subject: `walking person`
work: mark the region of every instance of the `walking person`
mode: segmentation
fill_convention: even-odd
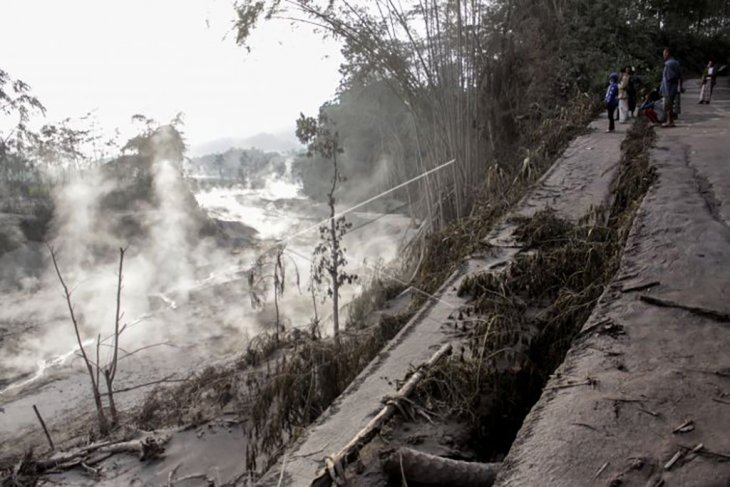
[[[605,97],[605,103],[607,110],[609,122],[609,126],[607,133],[613,132],[615,129],[615,120],[614,116],[618,105],[619,88],[618,84],[619,76],[617,73],[611,73],[609,77],[609,85]]]
[[[618,107],[619,109],[620,123],[624,124],[628,122],[629,110],[629,94],[630,76],[629,72],[630,68],[626,67],[623,71],[619,85],[619,103]]]
[[[662,125],[662,127],[669,128],[674,127],[675,112],[675,108],[674,104],[680,88],[681,72],[679,62],[673,57],[669,48],[665,48],[663,52],[664,66],[661,88],[661,92],[664,99],[664,106],[667,118],[667,122]]]
[[[716,72],[717,70],[713,61],[709,61],[708,65],[704,70],[701,81],[700,99],[698,104],[708,104],[710,103],[713,90],[716,83]]]

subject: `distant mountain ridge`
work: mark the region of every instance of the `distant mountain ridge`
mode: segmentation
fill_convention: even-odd
[[[275,152],[282,153],[301,150],[304,147],[295,138],[293,129],[290,131],[281,132],[276,134],[272,133],[262,132],[249,137],[242,138],[228,137],[220,138],[190,147],[189,156],[194,158],[210,154],[223,153],[232,148],[243,149],[251,149],[255,148],[265,152]]]

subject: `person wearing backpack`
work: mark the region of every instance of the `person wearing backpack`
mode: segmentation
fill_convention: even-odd
[[[619,84],[618,86],[619,76],[616,72],[610,74],[609,79],[609,85],[605,97],[605,104],[607,109],[609,121],[609,126],[607,133],[613,132],[615,129],[614,115],[619,103]]]

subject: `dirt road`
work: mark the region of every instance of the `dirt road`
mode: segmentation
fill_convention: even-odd
[[[730,480],[730,163],[730,92],[725,81],[717,87],[712,105],[696,105],[698,87],[690,85],[676,129],[657,129],[658,140],[650,156],[659,176],[641,205],[629,237],[619,273],[602,298],[564,362],[548,384],[543,396],[527,417],[495,484],[501,486],[633,485],[702,486],[727,485]],[[622,333],[601,334],[601,327],[610,322]],[[589,377],[595,385],[565,386],[574,382],[585,384]]]

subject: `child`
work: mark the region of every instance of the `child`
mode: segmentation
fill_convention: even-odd
[[[614,116],[618,103],[618,96],[619,88],[618,83],[619,77],[618,73],[611,73],[609,77],[609,85],[605,97],[605,102],[608,113],[609,121],[609,126],[607,133],[613,132],[615,128],[614,121]]]
[[[665,121],[666,116],[665,115],[661,98],[656,91],[644,91],[644,100],[642,104],[639,108],[639,113],[644,116],[650,121],[655,124],[660,124]]]

